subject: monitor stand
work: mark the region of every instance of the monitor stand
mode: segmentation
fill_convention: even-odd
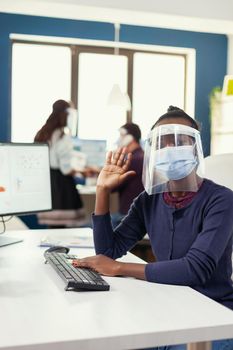
[[[0,247],[1,247],[5,246],[10,245],[21,242],[24,240],[22,239],[11,237],[0,236]]]

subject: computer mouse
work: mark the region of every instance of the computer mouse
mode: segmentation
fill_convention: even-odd
[[[70,249],[68,247],[60,246],[53,246],[51,247],[45,251],[45,255],[47,253],[63,253],[68,254],[68,253]]]

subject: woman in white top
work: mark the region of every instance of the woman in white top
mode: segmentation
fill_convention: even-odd
[[[78,169],[77,160],[77,155],[73,149],[72,141],[70,136],[64,133],[64,129],[67,124],[67,121],[71,104],[63,100],[59,100],[54,103],[52,112],[44,125],[37,133],[35,137],[35,142],[48,142],[50,149],[51,186],[52,192],[52,208],[59,211],[52,214],[46,213],[48,215],[57,222],[54,226],[64,227],[69,225],[64,224],[59,225],[59,220],[61,216],[65,218],[75,218],[80,211],[79,209],[83,207],[83,204],[81,198],[75,185],[73,175],[84,168],[84,164],[82,156],[80,160],[80,169]]]

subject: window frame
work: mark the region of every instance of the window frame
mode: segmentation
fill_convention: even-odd
[[[133,58],[135,53],[139,53],[160,54],[174,56],[179,56],[184,58],[184,110],[188,113],[194,116],[195,110],[195,87],[196,51],[195,49],[175,47],[126,43],[118,42],[117,46],[119,49],[119,55],[125,55],[128,59],[128,75],[127,92],[133,105],[132,97],[133,95]],[[31,35],[10,34],[12,49],[14,44],[15,43],[57,46],[61,46],[70,48],[71,54],[71,99],[76,109],[78,109],[78,76],[79,54],[84,53],[109,54],[114,55],[115,42],[111,42],[95,40],[81,39],[44,37]],[[133,122],[132,113],[133,107],[131,110],[127,112],[126,122]],[[77,127],[77,136],[78,134],[78,125]]]

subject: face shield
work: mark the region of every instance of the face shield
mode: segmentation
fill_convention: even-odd
[[[78,117],[78,113],[77,109],[71,108],[72,107],[68,108],[67,107],[66,111],[68,115],[67,118],[67,125],[66,125],[68,129],[68,133],[72,136],[76,136],[77,134],[77,127]]]
[[[149,134],[145,144],[144,162],[143,169],[143,174],[142,178],[145,190],[149,195],[152,194],[166,192],[194,192],[198,191],[200,180],[204,173],[204,161],[201,140],[199,131],[191,127],[181,124],[166,124],[154,128]]]
[[[117,147],[127,147],[134,139],[132,135],[127,133],[129,132],[124,128],[120,128],[119,133],[120,131],[120,136],[117,141]]]

